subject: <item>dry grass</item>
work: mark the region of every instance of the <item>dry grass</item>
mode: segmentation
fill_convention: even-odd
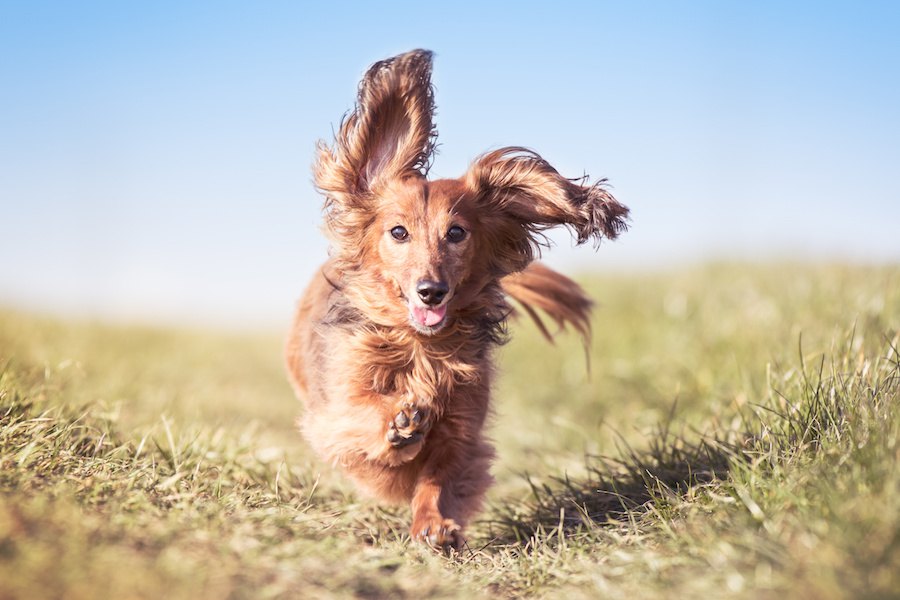
[[[469,550],[447,558],[408,541],[406,509],[372,505],[309,453],[292,427],[299,409],[283,379],[279,335],[244,336],[64,322],[6,311],[0,318],[0,598],[183,597],[396,597],[523,596],[641,598],[685,596],[828,598],[897,597],[900,586],[900,415],[900,268],[722,265],[654,275],[594,277],[586,281],[599,302],[589,376],[579,341],[566,337],[549,350],[529,326],[518,324],[514,341],[502,350],[493,432],[500,454],[489,507],[472,531]]]

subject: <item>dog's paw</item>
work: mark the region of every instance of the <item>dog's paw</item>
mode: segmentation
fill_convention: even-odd
[[[415,444],[424,438],[431,426],[429,415],[425,408],[417,407],[407,401],[401,406],[399,411],[388,425],[386,437],[389,444],[397,450]]]
[[[433,547],[445,550],[460,550],[465,542],[462,533],[462,528],[453,519],[445,518],[435,518],[419,523],[414,523],[411,534],[413,539],[419,541],[424,542]]]

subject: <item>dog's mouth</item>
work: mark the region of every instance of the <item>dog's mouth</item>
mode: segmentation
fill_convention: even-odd
[[[420,327],[433,329],[439,327],[446,320],[447,304],[437,307],[430,307],[412,306],[410,311],[413,322]]]
[[[414,304],[410,302],[410,321],[414,328],[420,333],[430,335],[438,332],[448,323],[448,307],[446,303],[440,306],[433,307]]]
[[[453,292],[446,293],[439,303],[420,302],[414,294],[408,295],[401,291],[400,296],[408,308],[408,316],[410,325],[418,332],[427,335],[432,335],[444,328],[450,320],[448,308],[453,296]]]

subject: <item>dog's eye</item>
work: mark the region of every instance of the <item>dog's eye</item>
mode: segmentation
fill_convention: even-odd
[[[408,231],[402,226],[397,226],[393,227],[390,231],[390,233],[393,238],[398,241],[405,241],[408,239],[409,235]]]
[[[455,243],[460,242],[466,238],[467,232],[460,226],[455,225],[450,227],[447,233],[447,238],[450,242]]]

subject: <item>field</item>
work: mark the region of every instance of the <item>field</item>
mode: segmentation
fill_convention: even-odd
[[[597,275],[581,279],[598,301],[589,355],[575,335],[563,335],[550,347],[527,321],[512,324],[513,340],[501,349],[491,432],[499,450],[488,507],[471,529],[467,550],[449,557],[409,541],[407,508],[379,506],[360,496],[332,468],[317,461],[294,429],[301,408],[286,384],[280,357],[283,332],[245,334],[174,330],[59,320],[7,310],[0,317],[0,598],[562,597],[567,598],[900,598],[900,268],[811,265],[748,265],[728,264],[642,274]]]

